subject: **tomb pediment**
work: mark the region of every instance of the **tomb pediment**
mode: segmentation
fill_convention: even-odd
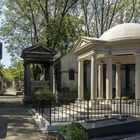
[[[35,45],[25,49],[24,51],[27,52],[43,52],[54,53],[56,51],[54,51],[43,44],[39,44]]]
[[[83,38],[84,37],[80,37],[76,43],[75,47],[73,49],[74,51],[78,50],[82,48],[86,45],[90,43],[92,43],[91,40]]]
[[[85,45],[91,41],[86,41],[88,40],[84,41],[86,40],[81,40],[80,44],[79,42],[79,47],[77,48],[81,48]]]
[[[39,46],[35,48],[34,48],[31,50],[29,51],[36,52],[50,52],[52,51],[47,48],[42,47],[44,46]]]
[[[37,44],[35,45],[34,45],[30,47],[23,50],[21,57],[24,58],[26,55],[26,57],[30,55],[30,57],[38,56],[37,57],[39,56],[37,55],[48,55],[53,56],[57,53],[55,51],[50,48],[49,48],[43,44]]]
[[[82,49],[84,49],[88,46],[91,45],[91,47],[93,43],[93,45],[97,44],[100,45],[98,44],[103,44],[104,42],[104,44],[108,42],[101,39],[92,37],[87,37],[81,36],[76,43],[74,48],[71,50],[74,52],[76,52]]]

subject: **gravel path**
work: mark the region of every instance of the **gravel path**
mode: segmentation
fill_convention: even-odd
[[[28,108],[23,107],[21,102],[22,96],[19,97],[15,96],[0,96],[0,135],[0,140],[44,140],[46,139],[46,135],[41,132],[35,124],[35,123],[31,116],[28,114],[27,109]]]

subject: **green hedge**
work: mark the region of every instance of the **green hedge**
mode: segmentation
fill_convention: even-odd
[[[47,89],[41,88],[39,88],[35,90],[34,95],[40,98],[50,100],[55,100],[56,98],[55,94],[53,94],[53,92]]]
[[[66,126],[65,126],[61,128],[60,133],[69,140],[88,140],[87,134],[81,129],[83,128],[77,128],[75,124],[71,124]]]

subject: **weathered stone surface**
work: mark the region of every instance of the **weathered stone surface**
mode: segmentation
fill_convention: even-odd
[[[7,130],[7,123],[5,119],[0,119],[0,138],[6,138]]]

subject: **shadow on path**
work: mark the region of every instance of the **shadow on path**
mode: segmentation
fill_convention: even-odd
[[[26,140],[45,140],[46,138],[45,134],[42,134],[40,130],[39,131],[35,124],[35,123],[32,118],[28,113],[27,108],[25,108],[22,104],[22,96],[18,97],[19,96],[0,96],[0,130],[3,130],[3,132],[0,131],[1,134],[4,134],[1,136],[0,134],[0,138],[4,138],[7,140]]]

